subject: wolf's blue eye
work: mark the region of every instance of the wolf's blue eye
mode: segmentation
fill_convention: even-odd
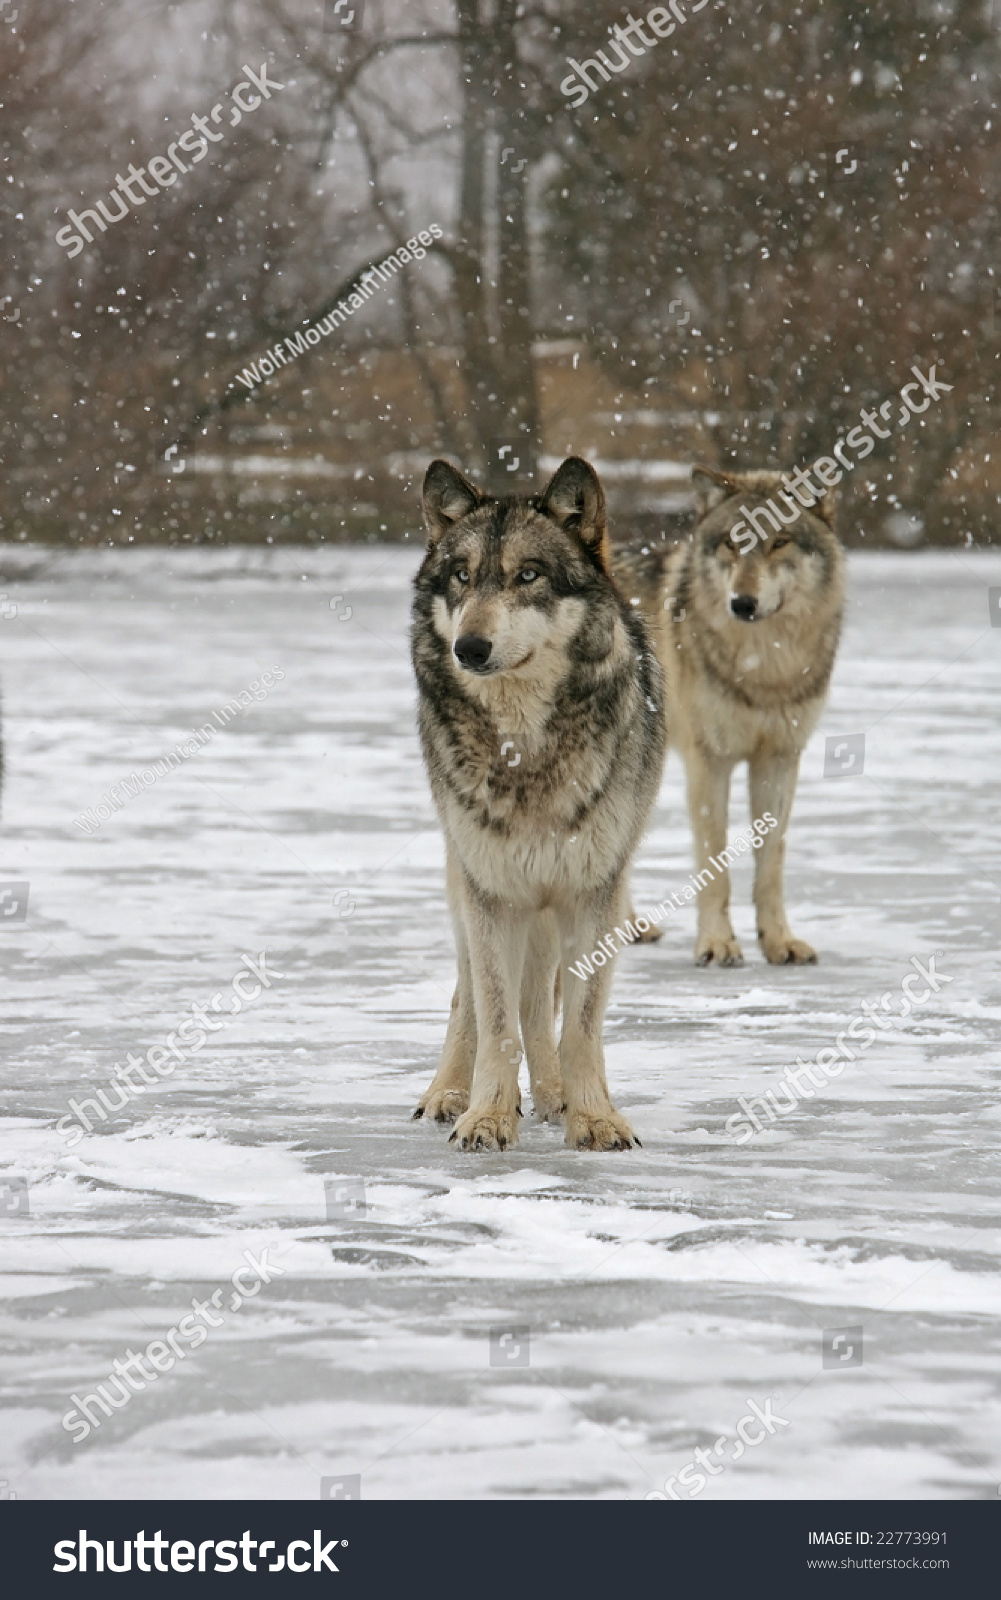
[[[452,574],[457,578],[460,583],[465,584],[470,581],[470,575],[468,569],[464,567],[460,567]]]
[[[530,567],[526,567],[519,572],[519,582],[527,584],[534,582],[539,575],[536,569]]]

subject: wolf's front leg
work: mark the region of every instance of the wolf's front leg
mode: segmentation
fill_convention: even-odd
[[[752,759],[749,765],[749,790],[753,820],[763,819],[766,809],[776,818],[777,826],[765,835],[763,845],[756,851],[754,893],[759,941],[767,960],[774,964],[811,964],[817,962],[817,953],[810,945],[794,936],[789,928],[784,903],[784,870],[785,836],[796,788],[799,756]]]
[[[460,956],[458,978],[452,1001],[445,1042],[437,1072],[413,1114],[414,1121],[423,1117],[442,1123],[451,1123],[468,1108],[475,1057],[477,1036],[471,979],[468,961]]]
[[[469,1107],[457,1120],[451,1139],[463,1149],[505,1149],[517,1143],[519,1106],[518,1072],[522,1056],[518,1025],[519,1001],[529,923],[525,913],[492,898],[482,896],[467,884],[463,887],[465,935],[467,940],[476,1016],[477,1044]]]
[[[562,1120],[564,1100],[555,1025],[560,988],[560,957],[558,929],[554,912],[544,910],[533,918],[529,931],[520,1002],[521,1027],[528,1063],[534,1111],[539,1118],[548,1121]]]
[[[450,854],[446,868],[446,886],[452,917],[457,959],[457,978],[444,1045],[437,1072],[413,1114],[415,1120],[424,1117],[442,1123],[451,1123],[468,1108],[476,1053],[477,1035],[472,978],[465,927],[461,872],[458,862]]]
[[[696,749],[686,753],[687,795],[699,879],[706,875],[698,890],[698,926],[696,948],[696,965],[706,966],[715,960],[719,966],[731,967],[743,965],[742,953],[729,916],[730,878],[725,866],[718,868],[711,863],[726,846],[730,783],[733,767],[732,762]]]
[[[600,1150],[627,1149],[640,1141],[610,1100],[605,1073],[602,1033],[604,1016],[610,992],[613,958],[599,950],[599,939],[613,932],[627,901],[624,882],[618,883],[611,892],[574,907],[572,913],[561,920],[563,1007],[563,1022],[560,1049],[561,1074],[565,1101],[565,1143],[572,1148]],[[581,958],[588,957],[595,970],[591,976],[579,977],[571,965],[583,970]],[[607,955],[604,966],[594,961],[592,951]]]

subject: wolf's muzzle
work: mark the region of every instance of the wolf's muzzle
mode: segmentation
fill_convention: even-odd
[[[453,647],[453,653],[460,666],[469,671],[482,672],[486,669],[492,649],[492,641],[474,634],[467,634],[459,637]]]
[[[754,620],[757,609],[758,602],[755,596],[744,594],[737,594],[730,597],[730,609],[732,614],[741,621],[750,622]]]

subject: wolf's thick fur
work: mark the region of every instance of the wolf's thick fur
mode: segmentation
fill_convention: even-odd
[[[665,567],[656,640],[664,671],[669,742],[684,756],[698,872],[710,874],[698,894],[697,964],[740,965],[743,959],[729,916],[730,876],[709,866],[726,844],[730,781],[735,764],[748,761],[751,817],[772,813],[778,822],[755,855],[754,897],[758,937],[769,963],[815,963],[816,951],[791,933],[784,908],[783,868],[786,831],[795,791],[800,756],[822,712],[837,649],[844,605],[844,559],[834,527],[834,503],[830,493],[741,556],[730,532],[742,519],[743,504],[752,510],[784,487],[780,472],[719,472],[696,467],[694,480],[701,496],[701,515],[689,539],[672,553]]]
[[[660,784],[664,743],[661,672],[646,630],[610,578],[603,491],[589,463],[570,457],[536,498],[486,497],[445,461],[431,463],[424,482],[423,509],[429,544],[415,583],[412,641],[423,752],[446,841],[448,894],[457,945],[458,978],[440,1066],[415,1115],[457,1122],[452,1137],[463,1149],[511,1147],[517,1139],[519,1036],[525,1045],[535,1111],[545,1119],[564,1118],[567,1145],[598,1150],[628,1148],[636,1136],[609,1100],[601,1037],[613,962],[583,980],[565,970],[623,918],[628,868]],[[554,1017],[562,990],[562,1034],[557,1046]]]

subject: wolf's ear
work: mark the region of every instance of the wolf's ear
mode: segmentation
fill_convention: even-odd
[[[444,460],[436,459],[430,464],[425,476],[422,493],[422,510],[430,545],[435,545],[450,526],[480,505],[486,497],[454,467]]]
[[[727,472],[713,468],[698,465],[692,468],[692,481],[699,513],[703,517],[730,496],[745,491],[747,484],[741,474]]]
[[[610,555],[607,536],[604,493],[595,469],[580,457],[569,457],[562,463],[536,502],[539,510],[557,523],[563,530],[575,533],[586,547],[597,559],[604,571],[608,572]]]

